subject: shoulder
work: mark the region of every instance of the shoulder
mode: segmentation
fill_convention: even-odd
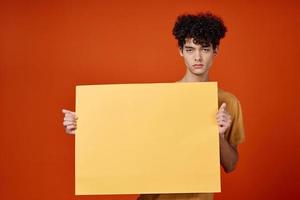
[[[231,93],[223,90],[219,88],[218,89],[218,107],[219,107],[223,104],[221,103],[226,103],[226,108],[229,113],[230,113],[233,118],[237,118],[241,116],[242,109],[239,101],[237,97]]]
[[[234,106],[235,106],[240,103],[239,102],[239,101],[237,97],[231,93],[224,90],[220,88],[218,88],[218,103],[220,107],[222,103],[226,103],[229,107],[229,105]]]
[[[232,118],[232,123],[230,129],[229,129],[225,132],[225,136],[230,143],[235,145],[239,144],[244,141],[245,137],[244,134],[244,130],[242,112],[241,106],[239,101],[237,97],[231,93],[218,88],[218,101],[219,107],[222,103],[226,103],[226,108],[227,110],[230,114]]]

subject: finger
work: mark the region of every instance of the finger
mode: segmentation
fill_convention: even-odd
[[[218,117],[217,122],[224,122],[229,121],[225,118],[219,118]]]
[[[230,115],[227,111],[222,109],[223,110],[219,110],[216,115],[218,116],[225,115]],[[220,107],[220,109],[221,109],[221,108]]]
[[[226,126],[226,129],[230,127],[231,125],[231,121],[227,121],[225,122],[221,122],[221,123],[225,128]]]
[[[219,118],[218,116],[217,121],[225,121],[226,118],[220,117]]]
[[[77,120],[78,118],[76,114],[72,113],[67,113],[66,112],[65,117],[71,117]]]
[[[222,121],[219,123],[218,124],[219,127],[224,127],[228,128],[227,123]]]
[[[216,116],[219,117],[224,117],[228,119],[231,119],[231,115],[226,111],[219,111]]]
[[[66,115],[64,116],[75,116],[75,114],[70,112],[68,112],[64,114]]]
[[[217,119],[217,122],[218,124],[222,122],[225,122],[225,120],[221,119]]]
[[[68,120],[72,120],[77,121],[78,117],[76,116],[68,115],[64,117],[64,121],[65,119]]]
[[[228,117],[226,116],[221,116],[216,118],[218,122],[219,121],[227,121],[232,120]]]
[[[216,118],[220,118],[224,116],[225,114],[222,112],[218,112],[216,116]]]
[[[217,115],[217,117],[220,117],[218,118],[223,117],[228,118],[228,115],[227,114],[223,112],[219,112]]]
[[[73,121],[64,121],[63,124],[64,126],[73,125],[77,125],[77,123]]]
[[[63,109],[62,108],[62,112],[66,114],[66,113],[70,113],[75,114],[75,112],[69,110]]]
[[[65,116],[64,121],[68,121],[75,122],[77,121],[73,118],[66,117]]]
[[[74,130],[78,127],[75,125],[70,125],[66,126],[66,129],[72,131],[70,130]]]
[[[220,126],[225,122],[221,121],[218,121],[217,124],[219,126]]]
[[[230,126],[226,124],[228,123],[223,121],[218,121],[220,122],[217,122],[217,125],[220,127],[227,127]]]
[[[222,103],[222,104],[219,109],[219,111],[224,111],[226,108],[226,103]]]

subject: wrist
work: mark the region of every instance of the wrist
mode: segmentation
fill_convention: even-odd
[[[225,134],[220,132],[219,133],[220,137],[224,139],[225,138]]]

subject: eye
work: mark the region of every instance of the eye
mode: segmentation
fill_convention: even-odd
[[[206,52],[210,52],[210,48],[203,48],[203,51]]]
[[[190,53],[194,50],[191,49],[186,49],[186,52]]]

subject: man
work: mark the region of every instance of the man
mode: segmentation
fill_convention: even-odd
[[[227,30],[221,18],[218,17],[210,13],[201,13],[196,15],[183,15],[178,17],[173,30],[173,34],[178,41],[179,51],[180,55],[183,57],[186,67],[186,72],[184,76],[179,82],[204,82],[209,81],[209,71],[213,63],[214,58],[218,53],[220,40],[224,37]],[[244,135],[241,107],[239,102],[236,97],[229,93],[219,89],[218,92],[218,98],[219,110],[216,115],[216,118],[219,130],[220,146],[220,152],[221,164],[225,172],[229,173],[234,170],[238,161],[238,154],[237,145],[243,141]],[[168,199],[177,200],[213,200],[213,194],[202,193],[200,194],[150,194],[140,195],[138,200],[164,200]],[[67,133],[75,133],[76,127],[76,122],[77,118],[74,112],[63,110],[65,114],[64,125]]]

